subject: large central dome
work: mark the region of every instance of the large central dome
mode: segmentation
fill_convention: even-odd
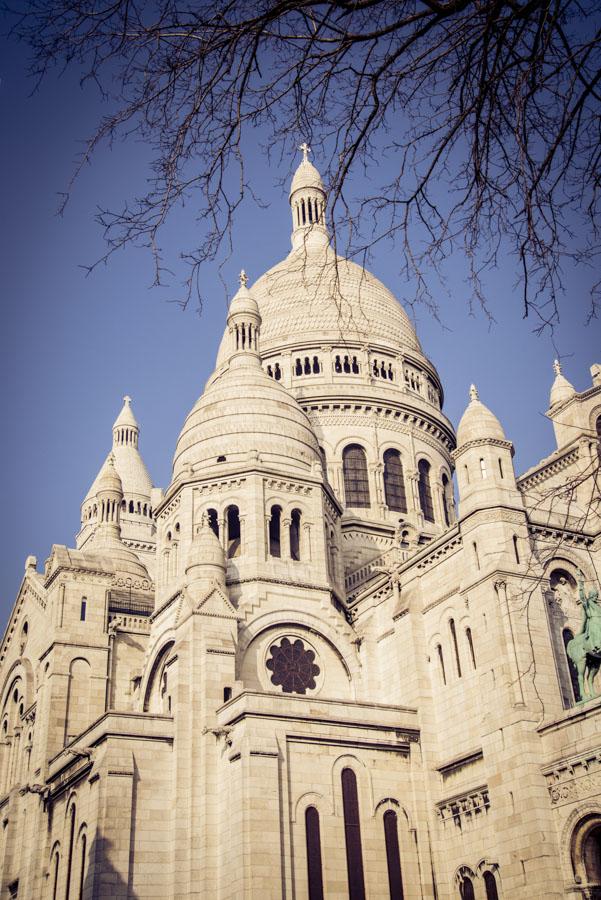
[[[259,306],[262,319],[261,346],[264,354],[284,345],[304,344],[313,335],[318,335],[321,342],[359,341],[380,344],[396,351],[402,348],[422,353],[419,341],[407,315],[392,293],[373,275],[352,261],[337,256],[331,247],[306,243],[259,278],[251,290]],[[218,365],[225,361],[225,341],[222,341],[217,360]]]

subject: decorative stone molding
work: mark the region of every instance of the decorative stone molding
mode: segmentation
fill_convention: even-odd
[[[551,804],[558,807],[579,801],[586,800],[601,793],[601,748],[557,762],[543,770],[547,783]]]
[[[490,446],[490,445],[509,450],[513,456],[513,443],[510,441],[493,438],[482,438],[469,441],[452,451],[451,456],[453,460],[459,459],[468,449],[481,446]]]
[[[301,494],[305,496],[310,496],[313,492],[313,486],[298,483],[287,480],[270,478],[266,478],[264,481],[266,487],[272,490],[296,494]]]
[[[490,807],[490,802],[488,786],[484,785],[458,796],[454,797],[437,804],[437,815],[444,828],[449,824],[453,823],[457,828],[461,829],[476,822],[479,817],[486,816]]]

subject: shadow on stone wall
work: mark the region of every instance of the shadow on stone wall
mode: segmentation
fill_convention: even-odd
[[[113,844],[107,837],[94,839],[89,848],[87,869],[84,878],[83,891],[81,892],[82,900],[139,900],[139,895],[135,893],[124,879],[121,873],[116,870],[110,859],[110,854]],[[80,895],[76,892],[79,888],[79,883],[73,892],[76,897]]]

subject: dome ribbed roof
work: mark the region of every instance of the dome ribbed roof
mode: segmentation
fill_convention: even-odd
[[[309,241],[259,278],[252,288],[252,294],[259,306],[262,319],[261,338],[261,353],[288,344],[313,340],[322,343],[352,340],[365,342],[376,341],[395,349],[406,348],[421,352],[420,344],[408,316],[392,293],[373,275],[355,263],[336,255],[331,247],[313,246]],[[222,364],[227,359],[226,334],[219,349],[217,364]]]
[[[497,417],[479,399],[473,384],[470,393],[471,399],[461,419],[457,429],[457,443],[458,447],[471,441],[488,438],[505,441],[506,437],[503,429]]]
[[[290,196],[297,190],[309,187],[317,188],[325,193],[325,191],[320,173],[314,165],[306,158],[299,165],[293,177],[290,189]]]
[[[230,365],[228,369],[212,380],[189,414],[179,437],[174,455],[173,472],[174,480],[190,466],[216,465],[219,456],[224,456],[226,461],[239,460],[253,452],[259,453],[263,462],[289,468],[296,465],[308,470],[314,461],[319,463],[320,455],[317,440],[306,415],[296,401],[284,387],[266,374],[256,356]]]

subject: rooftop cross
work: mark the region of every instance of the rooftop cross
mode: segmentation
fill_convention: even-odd
[[[303,162],[308,162],[308,153],[312,151],[311,150],[310,146],[305,142],[304,142],[297,148],[303,152]]]
[[[553,364],[553,368],[556,376],[562,374],[561,369],[561,364],[560,364],[559,360],[555,359]]]
[[[469,392],[470,400],[478,400],[479,398],[478,390],[474,384],[471,384]]]
[[[130,403],[132,398],[130,396],[126,395],[123,397],[123,401],[128,404]]]
[[[243,268],[240,272],[239,277],[240,286],[245,288],[248,282],[248,277],[244,269]]]

